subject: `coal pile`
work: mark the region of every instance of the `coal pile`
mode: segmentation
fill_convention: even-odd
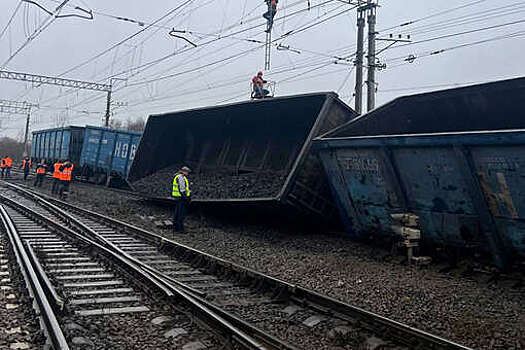
[[[193,199],[229,199],[252,198],[264,198],[277,196],[286,179],[285,174],[269,171],[264,171],[236,174],[228,170],[216,170],[212,171],[204,171],[197,173],[190,173],[189,178]],[[173,177],[180,167],[167,167],[132,184],[138,192],[157,197],[171,197]]]

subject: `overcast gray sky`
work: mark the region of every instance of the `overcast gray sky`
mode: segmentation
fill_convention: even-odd
[[[264,66],[264,46],[248,40],[264,41],[264,1],[258,0],[105,0],[71,0],[60,14],[82,14],[76,7],[93,10],[95,19],[88,20],[72,17],[56,19],[31,41],[27,39],[50,17],[35,5],[17,0],[0,0],[0,57],[0,66],[8,70],[105,83],[113,76],[128,80],[115,82],[113,118],[122,120],[146,117],[150,114],[245,100],[249,98],[251,77]],[[411,35],[412,44],[389,48],[378,57],[388,67],[378,73],[378,105],[388,102],[397,96],[461,85],[522,76],[525,71],[522,61],[525,36],[525,1],[509,0],[452,0],[442,1],[420,0],[382,0],[378,10],[377,29],[381,38],[394,34]],[[319,91],[337,91],[343,100],[351,104],[355,78],[351,63],[356,41],[356,10],[341,0],[280,0],[273,35],[276,45],[290,46],[291,50],[272,50],[272,69],[264,73],[266,78],[277,82],[276,95],[287,95]],[[0,80],[0,99],[24,101],[40,104],[40,108],[34,111],[31,126],[32,130],[55,127],[58,120],[67,119],[69,125],[101,125],[107,96],[103,93],[48,86],[36,86],[18,81]],[[19,136],[24,126],[24,116],[1,114],[0,136]],[[184,40],[169,36],[170,28],[192,31],[182,35],[198,46],[193,47]],[[52,10],[59,4],[53,0],[34,0],[43,7]],[[418,57],[412,64],[404,60],[411,54]],[[119,45],[115,44],[137,33],[134,37]],[[379,49],[385,46],[385,42],[378,42]],[[155,26],[147,27],[164,16]],[[413,21],[412,25],[398,26]],[[336,61],[336,57],[348,59]],[[115,17],[131,19],[127,21]]]

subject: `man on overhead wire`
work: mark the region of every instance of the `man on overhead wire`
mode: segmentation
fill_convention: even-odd
[[[266,2],[270,10],[263,14],[263,17],[267,20],[273,23],[273,20],[276,14],[277,10],[277,6],[278,0],[266,0]]]

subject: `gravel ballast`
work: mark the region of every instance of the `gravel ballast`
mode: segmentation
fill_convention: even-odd
[[[449,339],[476,349],[525,349],[525,290],[511,280],[491,281],[491,275],[462,276],[459,268],[446,273],[438,272],[443,266],[434,264],[426,268],[409,267],[402,265],[397,257],[385,260],[389,255],[387,251],[338,237],[321,234],[308,234],[258,225],[242,224],[204,217],[190,216],[187,220],[187,234],[172,235],[170,231],[158,229],[151,218],[164,219],[172,218],[169,209],[143,205],[130,196],[107,191],[103,188],[73,184],[69,202],[111,216],[164,235],[203,251],[336,298],[351,304]],[[43,192],[49,192],[44,185]]]

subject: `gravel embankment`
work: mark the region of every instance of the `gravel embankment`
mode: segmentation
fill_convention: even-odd
[[[438,271],[443,267],[435,264],[423,269],[411,268],[401,265],[398,258],[386,259],[389,255],[386,251],[354,242],[340,237],[284,231],[260,226],[222,222],[216,219],[192,216],[187,219],[188,234],[174,236],[175,240],[212,254],[285,280],[309,288],[393,319],[455,341],[475,349],[525,349],[525,289],[508,280],[497,283],[488,283],[490,276],[478,275],[464,278],[457,269],[445,274]],[[164,208],[145,206],[128,196],[106,191],[101,188],[74,185],[70,201],[92,210],[121,219],[172,238],[171,232],[156,228],[149,216],[167,219],[171,217],[170,211]]]
[[[0,349],[40,349],[44,345],[45,339],[41,334],[37,316],[35,311],[32,307],[32,301],[27,290],[24,279],[11,246],[10,241],[4,232],[0,231]]]
[[[225,198],[229,199],[240,198],[248,198],[271,197],[276,196],[284,183],[285,176],[266,171],[241,174],[234,174],[225,170],[220,171],[197,173],[191,173],[188,180],[193,184],[191,187],[193,198],[204,199],[210,199]],[[180,167],[167,167],[132,184],[137,190],[150,196],[165,197],[171,197],[173,178]]]

